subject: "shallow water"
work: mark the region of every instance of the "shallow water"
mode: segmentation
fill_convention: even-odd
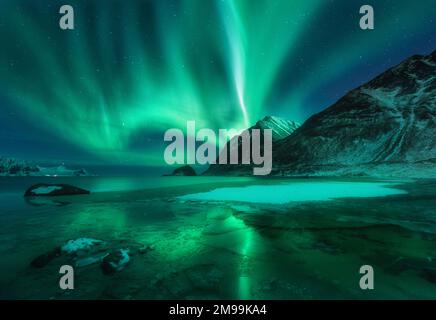
[[[11,190],[0,195],[0,297],[8,299],[18,298],[31,299],[250,299],[381,299],[436,298],[436,181],[427,180],[403,182],[353,180],[291,179],[209,179],[181,178],[175,182],[155,180],[153,187],[143,191],[125,191],[106,185],[112,192],[73,197],[61,197],[52,202],[33,203],[24,201],[22,193]],[[403,193],[361,198],[333,198],[328,201],[298,201],[276,204],[231,201],[203,200],[190,201],[179,197],[226,188],[245,188],[252,186],[280,186],[292,184],[296,189],[311,182],[327,185],[348,182],[371,182]],[[100,239],[109,243],[115,248],[131,249],[132,255],[129,265],[123,270],[111,276],[104,275],[98,264],[75,268],[75,290],[63,291],[58,288],[60,266],[71,262],[67,257],[59,257],[40,269],[31,268],[29,264],[35,257],[67,242],[82,237]],[[359,267],[368,264],[373,266],[375,274],[375,290],[365,292],[359,288]],[[136,248],[146,246],[154,248],[144,253],[136,253]],[[255,195],[260,198],[266,195],[262,192]]]

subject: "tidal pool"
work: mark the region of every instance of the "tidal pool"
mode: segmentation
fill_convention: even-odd
[[[300,182],[275,185],[259,185],[240,187],[219,188],[208,192],[191,194],[178,197],[182,200],[215,201],[234,201],[256,203],[281,204],[292,202],[315,201],[328,201],[336,198],[353,197],[382,197],[392,195],[406,194],[407,192],[403,190],[394,188],[394,183],[380,182]]]

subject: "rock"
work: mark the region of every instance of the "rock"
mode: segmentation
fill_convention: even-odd
[[[89,176],[88,172],[85,169],[81,168],[83,169],[74,170],[73,173],[74,176]]]
[[[44,267],[55,258],[60,256],[61,254],[61,248],[59,247],[57,247],[51,251],[48,252],[37,257],[31,262],[31,266],[35,268],[40,268]]]
[[[129,249],[119,249],[108,254],[103,260],[101,264],[101,268],[104,275],[110,275],[120,271],[124,269],[127,264],[129,263],[130,259],[129,253]]]
[[[195,171],[191,166],[187,165],[182,167],[181,167],[174,170],[173,173],[168,176],[197,176],[196,172]]]
[[[90,191],[73,186],[65,184],[37,184],[27,189],[24,195],[25,197],[38,196],[58,196],[73,195],[77,195],[90,194]]]
[[[68,263],[77,267],[84,267],[100,263],[102,269],[104,274],[112,274],[122,270],[129,262],[131,257],[129,249],[113,249],[113,243],[91,238],[84,238],[84,237],[68,241],[64,244],[46,253],[42,254],[31,261],[30,265],[35,268],[40,268],[44,267],[56,257],[63,257]],[[134,253],[145,253],[154,249],[153,245],[142,245],[132,243]]]
[[[95,247],[96,246],[103,244],[103,242],[104,241],[95,239],[89,238],[80,238],[73,240],[69,240],[66,244],[61,247],[61,251],[64,253],[71,255],[76,255],[80,253],[82,251],[88,251]]]
[[[78,259],[75,263],[76,266],[80,267],[100,262],[104,257],[105,255],[100,252],[96,252],[92,250],[97,246],[101,245],[103,241],[94,239],[86,238],[81,238],[74,240],[69,240],[67,243],[37,257],[30,262],[31,266],[36,268],[40,268],[44,267],[55,258],[65,254],[74,260],[80,255],[82,259]],[[84,258],[83,255],[87,255]]]
[[[153,251],[155,249],[154,245],[148,245],[144,246],[138,249],[138,253],[140,254],[144,254],[150,251]]]
[[[96,256],[91,256],[76,260],[75,265],[77,267],[83,267],[98,263],[102,262],[102,261],[108,254],[106,253],[101,254]]]
[[[436,284],[436,268],[424,268],[421,273],[424,278],[428,281]]]

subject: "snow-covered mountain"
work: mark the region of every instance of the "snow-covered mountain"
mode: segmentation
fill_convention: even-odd
[[[46,167],[42,167],[32,162],[28,161],[20,160],[12,158],[0,157],[0,176],[86,176],[89,174],[83,169],[69,169],[64,166]]]
[[[25,176],[37,174],[40,171],[37,165],[31,162],[10,158],[0,157],[0,176]]]
[[[273,128],[273,175],[307,175],[326,176],[330,175],[351,176],[406,177],[436,177],[436,51],[427,56],[415,55],[383,73],[369,82],[351,91],[329,108],[311,117],[300,127],[295,123],[273,117],[266,117],[251,128]],[[220,175],[251,174],[251,165],[211,165],[206,174]]]
[[[392,175],[391,169],[401,163],[405,164],[401,168],[410,167],[411,174],[416,168],[410,164],[427,165],[433,168],[436,176],[436,51],[426,56],[415,55],[380,75],[373,80],[350,92],[329,108],[313,116],[291,135],[275,144],[273,148],[273,164],[283,175],[304,173],[323,174],[329,171],[345,174],[370,174],[375,169],[378,175],[383,175],[382,165],[387,175]]]
[[[247,129],[251,138],[251,131],[254,129],[261,129],[261,138],[263,135],[263,129],[272,129],[272,138],[273,144],[287,137],[297,129],[300,125],[299,123],[292,121],[287,120],[272,116],[267,116],[259,121],[253,126]],[[221,164],[216,164],[210,166],[204,174],[207,175],[229,175],[227,174],[236,175],[243,175],[252,173],[252,165],[235,165],[229,164],[225,165]],[[239,159],[241,159],[242,150],[241,141],[238,141],[238,151]],[[227,149],[230,150],[230,141],[227,144]],[[230,152],[227,153],[228,163],[230,162],[229,160]],[[238,136],[232,138],[232,140],[238,138]]]
[[[278,117],[272,116],[267,116],[256,123],[253,127],[249,128],[249,130],[256,129],[262,129],[260,130],[268,129],[272,129],[272,138],[273,142],[278,141],[287,137],[297,129],[301,125],[297,122],[283,119]]]

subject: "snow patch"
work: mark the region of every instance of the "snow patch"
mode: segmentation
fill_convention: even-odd
[[[127,265],[130,260],[129,251],[129,249],[120,249],[119,251],[121,258],[117,263],[113,262],[110,262],[110,264],[116,271],[120,271],[125,267],[123,266]]]
[[[70,240],[61,248],[64,253],[71,254],[78,252],[76,251],[85,250],[89,250],[96,245],[103,243],[103,241],[95,239],[89,238],[79,238],[75,240]]]
[[[31,191],[35,194],[40,195],[49,194],[54,191],[59,190],[63,189],[62,188],[61,186],[50,186],[46,187],[39,187]]]

